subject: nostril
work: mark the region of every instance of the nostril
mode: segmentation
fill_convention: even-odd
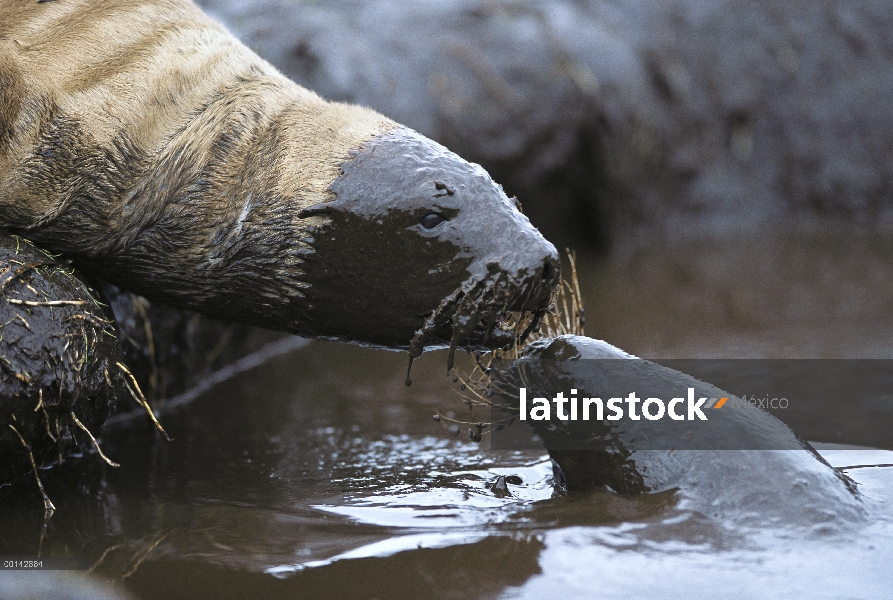
[[[557,256],[550,256],[548,255],[543,258],[541,273],[541,277],[539,286],[544,293],[551,294],[555,286],[558,285],[561,277],[561,266]]]

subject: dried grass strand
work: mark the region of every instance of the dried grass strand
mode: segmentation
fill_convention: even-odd
[[[526,346],[535,340],[569,334],[584,335],[585,318],[576,265],[576,252],[566,248],[567,257],[570,264],[570,280],[562,279],[553,294],[548,312],[541,317],[539,330],[528,336],[535,323],[536,315],[527,314],[522,316],[513,315],[506,321],[506,327],[512,326],[515,334],[508,358],[515,360],[521,357]],[[519,409],[511,405],[497,404],[490,401],[487,392],[507,392],[500,385],[498,380],[491,379],[489,371],[494,360],[505,358],[504,351],[497,350],[484,355],[474,354],[475,366],[467,376],[457,375],[454,381],[461,382],[461,388],[457,391],[473,417],[475,407],[487,407],[507,413],[517,413]],[[439,412],[433,417],[454,436],[458,434],[458,425],[476,427],[476,433],[469,428],[469,437],[480,442],[480,436],[513,422],[517,419],[517,415],[511,415],[502,420],[490,422],[476,421],[466,421],[445,416]],[[518,370],[523,386],[530,387],[524,368]]]

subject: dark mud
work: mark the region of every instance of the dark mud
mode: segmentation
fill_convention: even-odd
[[[80,447],[92,446],[91,435],[98,435],[100,426],[115,410],[118,391],[122,389],[121,351],[111,312],[96,289],[90,286],[70,265],[39,249],[26,240],[3,232],[0,241],[0,372],[0,484],[33,469],[28,450],[38,468],[62,462],[64,456]]]

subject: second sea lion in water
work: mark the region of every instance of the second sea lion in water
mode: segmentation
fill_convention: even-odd
[[[775,417],[749,404],[719,411],[707,409],[709,421],[658,419],[624,417],[617,420],[569,420],[566,408],[563,420],[550,402],[550,419],[525,421],[542,439],[553,461],[557,483],[571,492],[606,486],[622,495],[676,490],[680,507],[723,520],[813,525],[860,519],[865,512],[853,481],[827,464],[811,446]],[[559,392],[606,398],[617,394],[618,387],[638,392],[640,397],[668,398],[692,387],[698,397],[732,397],[728,393],[681,372],[635,357],[603,341],[576,335],[567,335],[530,342],[521,358],[492,370],[493,387],[517,416],[518,388],[526,386],[528,398],[541,397],[550,399]]]
[[[70,258],[81,270],[148,298],[215,317],[308,335],[409,350],[411,358],[432,346],[510,342],[496,324],[509,309],[543,314],[559,276],[556,252],[481,167],[469,163],[430,140],[370,110],[324,100],[291,82],[186,0],[24,2],[0,1],[0,224]]]

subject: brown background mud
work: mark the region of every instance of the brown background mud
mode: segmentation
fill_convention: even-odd
[[[887,34],[893,24],[893,6],[882,0],[855,3],[770,0],[742,3],[731,0],[495,1],[484,0],[450,3],[339,0],[323,2],[201,0],[200,4],[234,31],[236,35],[295,80],[328,98],[366,104],[440,142],[467,159],[479,163],[521,200],[534,223],[554,242],[603,248],[638,235],[674,238],[762,230],[802,220],[841,220],[872,228],[890,225],[893,170],[893,123],[886,102],[893,94],[893,50]]]

